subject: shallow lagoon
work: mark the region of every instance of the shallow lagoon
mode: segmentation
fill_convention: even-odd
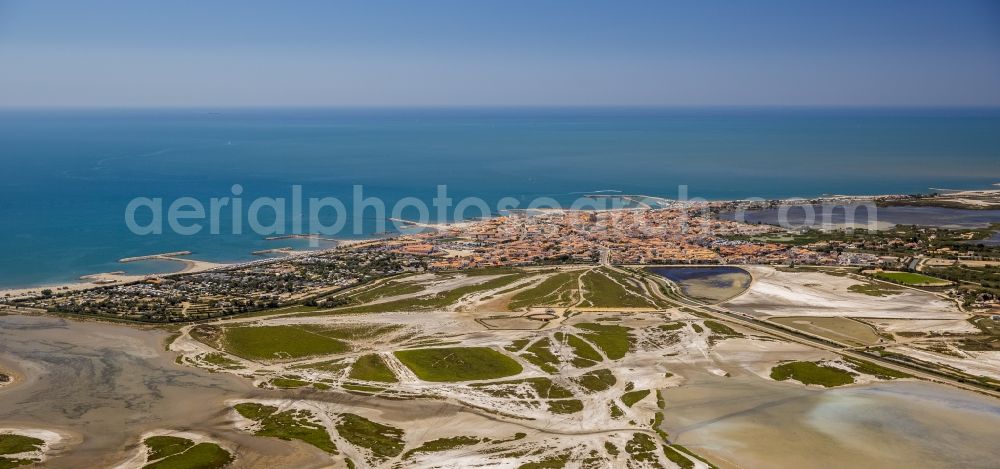
[[[674,441],[706,456],[721,467],[765,468],[784,467],[836,468],[849,467],[910,468],[938,468],[955,467],[980,468],[995,467],[1000,450],[995,443],[1000,437],[1000,400],[936,384],[916,381],[900,381],[828,389],[810,388],[795,384],[774,382],[735,371],[732,379],[696,372],[684,375],[692,379],[683,387],[666,390],[665,429]]]
[[[811,210],[803,207],[793,207],[783,210],[776,208],[745,211],[741,220],[751,223],[779,224],[779,219],[784,211],[785,222],[789,228],[819,227],[826,223],[834,225],[841,225],[847,222],[848,215],[853,216],[853,223],[860,227],[870,223],[882,229],[892,225],[909,225],[936,226],[950,228],[981,228],[1000,221],[1000,210],[973,210],[942,207],[893,206],[877,208],[871,215],[863,205],[833,205],[829,206],[813,205]],[[726,212],[719,215],[722,220],[740,220],[738,212]]]
[[[677,284],[685,295],[689,297],[711,303],[719,303],[730,299],[740,294],[748,288],[752,279],[749,273],[743,269],[732,266],[706,266],[700,267],[673,266],[669,267],[649,267],[649,271],[666,278]]]

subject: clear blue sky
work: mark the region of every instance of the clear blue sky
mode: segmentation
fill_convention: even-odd
[[[0,106],[65,106],[444,105],[869,105],[892,106],[949,105],[1000,106],[1000,1],[935,0],[649,1],[532,0],[400,1],[91,1],[0,0]]]

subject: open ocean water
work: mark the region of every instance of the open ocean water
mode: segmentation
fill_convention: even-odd
[[[73,281],[83,274],[121,270],[135,272],[167,269],[162,263],[119,264],[119,258],[182,250],[194,251],[192,258],[215,261],[250,260],[250,251],[306,244],[300,240],[266,241],[246,228],[243,235],[179,234],[136,236],[124,224],[125,206],[135,197],[163,198],[165,205],[180,197],[193,197],[208,205],[209,198],[231,196],[232,184],[241,184],[246,205],[257,196],[290,197],[292,184],[302,185],[305,197],[338,197],[350,208],[354,184],[363,185],[364,196],[382,198],[389,207],[406,196],[431,201],[439,184],[447,184],[449,197],[479,196],[492,204],[506,196],[526,202],[542,195],[567,204],[583,192],[608,190],[677,198],[679,185],[687,185],[690,195],[709,199],[806,197],[827,194],[921,193],[933,188],[988,188],[1000,181],[1000,109],[588,109],[466,109],[0,110],[0,221],[0,288]],[[368,212],[358,233],[351,232],[352,219],[341,237],[370,236],[376,229],[376,216]],[[229,219],[223,218],[220,232],[233,232]]]

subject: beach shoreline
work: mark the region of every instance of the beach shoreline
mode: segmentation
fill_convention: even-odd
[[[286,260],[291,257],[321,253],[332,250],[388,239],[383,236],[370,238],[337,240],[326,239],[337,243],[336,247],[313,250],[288,249],[283,251],[283,255],[269,258],[227,263],[206,261],[177,256],[180,255],[188,256],[190,251],[184,251],[161,254],[155,254],[125,258],[119,261],[125,263],[137,260],[156,260],[183,263],[183,268],[177,271],[142,274],[125,274],[120,271],[95,273],[83,275],[75,281],[9,288],[0,288],[0,312],[4,300],[17,300],[43,296],[45,290],[49,290],[54,294],[80,291],[98,288],[125,285],[157,278],[168,278],[174,276],[235,268],[251,264],[281,260]]]
[[[97,273],[84,275],[77,281],[16,288],[0,289],[0,298],[10,300],[43,295],[45,290],[49,290],[53,293],[59,293],[79,291],[103,287],[127,284],[147,280],[147,279],[202,272],[218,268],[226,267],[231,264],[216,263],[212,262],[159,255],[142,256],[147,259],[179,262],[185,264],[181,270],[165,273],[137,274],[129,275],[118,271]]]
[[[285,259],[308,253],[318,253],[333,249],[358,245],[392,238],[403,233],[390,235],[385,234],[355,239],[336,239],[317,234],[293,234],[267,237],[266,240],[300,239],[316,239],[337,244],[334,248],[304,250],[284,247],[250,252],[251,257],[267,254],[281,254],[273,258],[227,263],[206,261],[187,258],[193,252],[183,251],[129,257],[118,260],[123,263],[141,260],[158,260],[184,263],[184,267],[179,271],[129,275],[121,272],[100,272],[81,276],[78,281],[73,281],[8,288],[0,288],[0,301],[21,299],[41,296],[46,289],[56,293],[79,291],[108,286],[122,285],[144,281],[149,279],[202,272],[215,269],[237,268],[247,264],[271,261],[277,258]],[[938,189],[946,192],[930,197],[905,194],[849,195],[829,194],[812,198],[789,198],[762,200],[739,199],[678,201],[656,196],[638,195],[628,195],[627,198],[639,198],[681,204],[686,206],[701,205],[724,210],[728,205],[749,203],[754,205],[753,210],[790,204],[821,204],[828,203],[847,204],[865,202],[894,205],[914,202],[915,207],[931,207],[938,206],[916,202],[931,200],[943,201],[946,208],[948,202],[971,201],[965,209],[974,210],[992,207],[981,200],[970,200],[969,197],[982,197],[996,200],[996,206],[1000,208],[1000,189],[980,189],[950,190]],[[468,220],[422,223],[399,219],[389,218],[389,221],[423,229],[446,229],[466,226],[479,220]],[[543,213],[568,213],[582,210],[564,208],[541,208],[528,210]],[[863,224],[835,223],[837,229],[855,228],[870,228]],[[653,208],[626,208],[593,210],[598,212],[620,210],[648,210]],[[876,229],[889,229],[893,224],[880,222]],[[489,218],[509,215],[499,213]],[[522,209],[509,212],[527,211]]]

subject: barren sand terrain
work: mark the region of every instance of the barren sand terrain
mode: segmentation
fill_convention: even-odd
[[[854,292],[849,289],[852,285],[862,285],[863,282],[847,276],[836,276],[814,271],[786,272],[765,266],[746,267],[752,274],[754,279],[748,291],[726,303],[727,308],[760,316],[810,316],[913,319],[964,319],[967,315],[960,311],[953,302],[947,301],[933,294],[912,289],[903,289],[885,296],[877,296]]]

